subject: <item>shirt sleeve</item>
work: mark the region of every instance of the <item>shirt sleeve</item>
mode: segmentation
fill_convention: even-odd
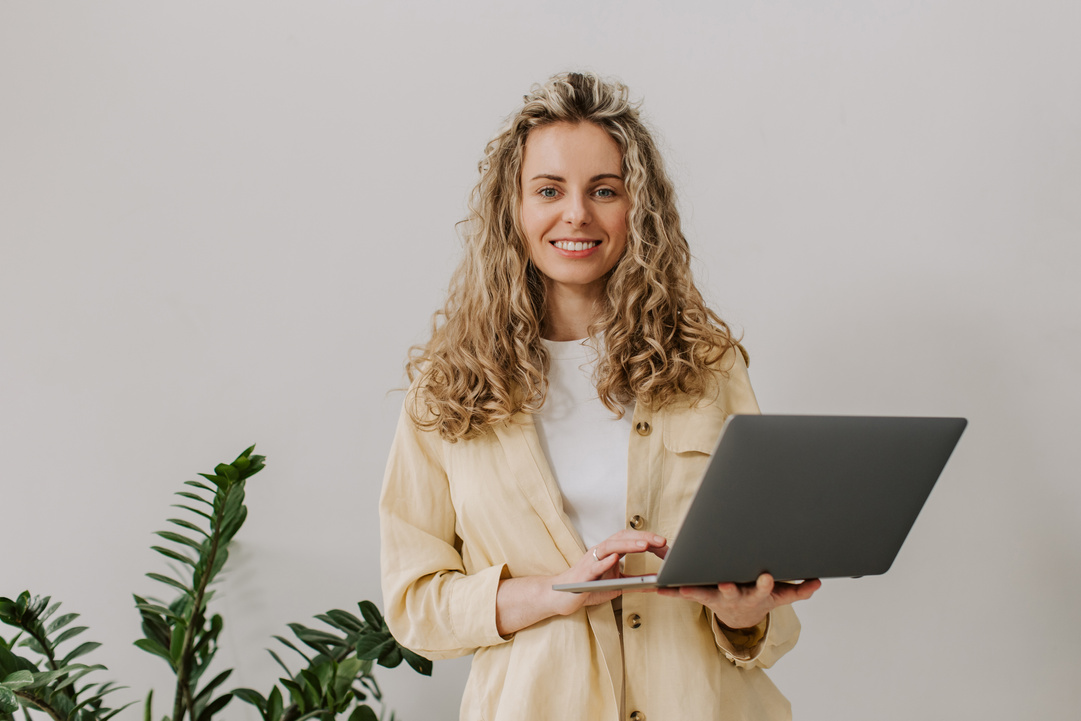
[[[442,442],[436,432],[418,429],[403,408],[389,456],[380,501],[381,573],[386,621],[392,633],[402,645],[433,660],[470,654],[478,648],[505,642],[496,629],[496,594],[500,579],[509,575],[505,565],[497,565],[467,574],[460,551],[460,542],[455,532],[455,514],[442,452]]]

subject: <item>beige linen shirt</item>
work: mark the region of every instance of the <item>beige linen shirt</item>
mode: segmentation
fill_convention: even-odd
[[[625,683],[625,715],[633,721],[684,719],[758,720],[791,718],[789,704],[763,672],[796,643],[800,627],[790,605],[773,611],[765,623],[765,636],[751,649],[738,645],[739,634],[724,632],[707,609],[695,602],[639,592],[622,596],[624,627],[622,651],[613,607],[606,603],[543,621],[504,639],[495,624],[496,591],[501,578],[561,573],[587,552],[564,512],[561,495],[542,450],[530,415],[522,414],[477,439],[445,443],[436,432],[419,431],[403,411],[389,458],[380,504],[382,581],[387,624],[400,643],[432,659],[474,654],[459,717],[464,720],[595,719],[614,721],[620,714],[620,695]],[[688,398],[652,413],[644,403],[636,404],[629,447],[627,525],[656,533],[673,541],[727,415],[759,412],[741,353],[733,349],[720,361],[715,390],[695,406]],[[660,561],[650,553],[626,557],[626,574],[655,573]]]

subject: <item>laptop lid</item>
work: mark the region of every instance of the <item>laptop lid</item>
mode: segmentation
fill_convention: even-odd
[[[723,582],[752,582],[765,571],[779,581],[883,574],[889,569],[968,422],[962,418],[747,415],[728,418],[699,488],[657,577],[657,586],[712,585]],[[556,588],[576,591],[618,587],[610,582],[594,582]]]

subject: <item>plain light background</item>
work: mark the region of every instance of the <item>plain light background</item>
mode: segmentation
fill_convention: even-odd
[[[462,217],[483,145],[532,84],[562,70],[586,68],[626,81],[657,132],[679,191],[698,281],[719,312],[744,332],[760,404],[770,412],[964,415],[969,428],[892,570],[883,577],[829,582],[801,611],[803,640],[771,673],[802,719],[1067,719],[1081,709],[1081,489],[1077,482],[1081,357],[1081,233],[1081,5],[1071,0],[732,2],[365,3],[340,1],[0,2],[0,595],[51,594],[89,625],[109,677],[132,687],[112,698],[131,701],[156,688],[158,718],[172,702],[165,664],[130,645],[140,635],[131,593],[168,595],[142,574],[165,566],[149,548],[183,482],[257,441],[268,467],[248,485],[249,514],[213,608],[227,618],[218,664],[238,668],[229,683],[267,691],[279,674],[265,650],[289,623],[379,596],[376,502],[401,395],[406,348],[423,340],[459,253],[454,224]],[[402,667],[376,673],[402,719],[454,719],[469,660],[438,662],[431,680]],[[224,717],[255,719],[250,708],[234,700]]]

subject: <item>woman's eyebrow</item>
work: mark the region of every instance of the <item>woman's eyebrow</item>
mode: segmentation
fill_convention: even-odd
[[[622,180],[622,176],[618,174],[608,173],[601,173],[590,178],[589,182],[595,182],[599,180],[611,178],[611,179]],[[532,177],[532,180],[543,179],[552,180],[558,182],[566,182],[565,178],[551,174],[539,174]]]

